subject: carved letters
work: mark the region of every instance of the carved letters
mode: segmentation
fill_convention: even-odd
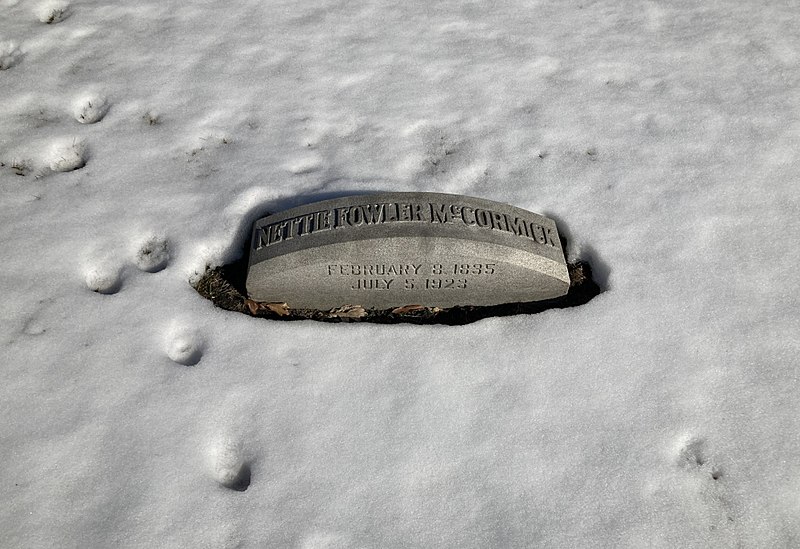
[[[384,308],[413,304],[443,307],[459,305],[485,305],[546,299],[566,294],[569,284],[569,278],[555,223],[543,216],[504,204],[466,196],[429,193],[385,193],[334,199],[302,206],[260,219],[254,224],[251,241],[247,286],[249,296],[256,301],[288,302],[289,307],[327,309],[344,305]]]
[[[362,226],[398,222],[439,223],[462,223],[467,226],[475,226],[485,229],[503,231],[554,247],[558,246],[553,230],[526,219],[499,212],[456,204],[418,203],[367,203],[322,210],[278,221],[261,227],[255,235],[255,250],[290,239],[304,236],[323,231],[330,231]]]

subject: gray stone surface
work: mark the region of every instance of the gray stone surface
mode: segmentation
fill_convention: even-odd
[[[555,222],[537,214],[505,204],[467,196],[433,193],[382,193],[346,197],[304,205],[260,219],[253,226],[246,288],[250,298],[262,302],[285,302],[292,308],[327,309],[348,304],[380,309],[412,304],[444,308],[460,305],[490,305],[548,299],[567,294],[569,277]]]

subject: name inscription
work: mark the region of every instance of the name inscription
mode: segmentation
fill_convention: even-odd
[[[248,296],[255,301],[287,303],[290,308],[328,309],[345,305],[357,305],[379,309],[415,304],[444,308],[456,306],[489,305],[549,299],[565,294],[569,288],[569,276],[555,222],[541,215],[505,204],[468,196],[418,192],[414,193],[384,193],[336,198],[295,207],[257,220],[251,234],[247,286]]]
[[[369,225],[380,225],[390,223],[416,223],[461,224],[465,226],[504,232],[532,240],[540,244],[558,248],[557,237],[552,229],[526,219],[506,213],[455,204],[429,203],[411,203],[388,202],[384,203],[371,203],[339,207],[317,211],[283,220],[259,227],[254,243],[255,251],[281,242],[325,231],[332,231]]]

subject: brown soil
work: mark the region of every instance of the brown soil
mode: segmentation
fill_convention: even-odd
[[[357,305],[337,308],[329,311],[298,309],[288,309],[285,304],[263,303],[255,302],[246,298],[245,283],[247,266],[246,258],[228,265],[208,269],[194,287],[204,297],[211,300],[217,307],[253,316],[278,320],[315,320],[327,322],[370,322],[386,324],[401,323],[458,325],[466,324],[489,317],[522,314],[535,314],[550,309],[575,307],[586,303],[603,291],[593,279],[591,267],[587,262],[579,261],[568,264],[571,284],[567,295],[550,300],[487,306],[462,306],[444,309],[415,306],[408,306],[384,310],[365,310]]]

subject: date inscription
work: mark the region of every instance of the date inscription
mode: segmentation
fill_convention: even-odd
[[[551,299],[568,293],[570,281],[556,224],[553,220],[527,210],[481,198],[439,193],[387,193],[346,196],[303,205],[261,218],[254,223],[251,237],[246,288],[250,299],[261,302],[286,302],[290,308],[329,310],[346,304],[381,310],[418,303],[428,307],[484,306]]]
[[[327,276],[339,278],[348,285],[351,290],[361,290],[374,291],[399,289],[404,290],[466,290],[477,277],[484,277],[496,275],[498,266],[494,263],[421,263],[397,264],[330,264],[326,266]]]

